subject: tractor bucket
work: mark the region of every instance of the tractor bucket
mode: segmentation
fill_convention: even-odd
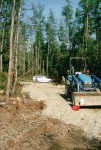
[[[75,106],[101,106],[101,92],[73,92],[72,95],[73,102]]]

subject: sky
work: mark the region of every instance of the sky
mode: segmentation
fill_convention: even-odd
[[[36,5],[40,3],[42,6],[43,4],[45,8],[44,13],[45,17],[48,17],[48,15],[51,8],[54,13],[54,17],[58,20],[62,18],[61,11],[62,13],[62,9],[66,4],[66,0],[25,0],[26,8],[29,9],[31,8],[31,5],[32,3]],[[74,13],[76,9],[79,2],[79,0],[70,0],[71,5],[73,8]],[[27,11],[28,16],[31,15],[30,12],[31,11]]]

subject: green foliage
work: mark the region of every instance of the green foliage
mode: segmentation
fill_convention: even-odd
[[[101,11],[100,6],[101,8],[101,2],[98,0],[99,1],[93,0],[80,0],[79,5],[79,9],[78,7],[76,11],[76,15],[75,24],[76,22],[75,30],[76,28],[75,33],[73,39],[73,44],[76,48],[77,46],[78,51],[77,55],[79,56],[83,56],[83,57],[87,58],[87,66],[90,70],[92,74],[93,73],[100,77],[101,77],[100,69],[99,64],[100,60],[99,57],[100,53],[100,49],[101,29],[100,30],[101,23],[99,19],[101,16]]]
[[[72,6],[70,4],[69,0],[66,0],[67,4],[63,7],[62,15],[65,16],[65,20],[67,24],[69,24],[72,18],[73,13]]]
[[[3,90],[1,89],[6,90],[7,80],[7,73],[3,72],[0,72],[0,90]]]

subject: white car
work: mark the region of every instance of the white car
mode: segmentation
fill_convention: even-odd
[[[34,76],[33,79],[34,83],[35,82],[48,83],[52,82],[52,79],[50,79],[44,76]]]

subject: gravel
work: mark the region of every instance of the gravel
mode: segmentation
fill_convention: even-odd
[[[94,108],[96,109],[84,108],[86,109],[81,109],[78,111],[76,111],[72,110],[71,103],[65,99],[65,95],[64,90],[65,89],[64,85],[57,85],[57,86],[53,84],[49,83],[41,83],[25,82],[21,82],[22,85],[23,83],[22,93],[27,92],[33,100],[42,101],[44,101],[46,105],[46,107],[43,112],[43,114],[49,117],[53,118],[58,119],[63,122],[67,124],[72,124],[78,126],[85,131],[85,134],[90,138],[92,138],[93,137],[98,139],[101,140],[101,107],[100,109]]]

